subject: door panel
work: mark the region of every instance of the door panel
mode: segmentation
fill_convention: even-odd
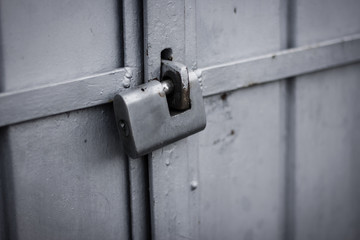
[[[207,116],[207,126],[204,132],[200,133],[199,176],[200,208],[200,238],[207,239],[281,239],[282,232],[284,160],[280,145],[281,141],[281,102],[282,98],[280,84],[277,82],[261,86],[210,97],[205,100]],[[220,1],[197,1],[197,31],[198,67],[204,67],[276,51],[280,49],[282,44],[281,33],[281,1]],[[224,82],[228,79],[218,79]]]
[[[4,198],[4,224],[3,235],[5,239],[112,239],[129,238],[130,232],[128,200],[127,163],[119,141],[111,103],[101,106],[57,115],[6,127],[1,130],[2,166],[2,182]],[[1,32],[2,54],[1,69],[5,70],[1,74],[2,91],[6,92],[33,87],[40,87],[46,84],[63,82],[79,77],[85,77],[95,73],[114,69],[122,66],[122,43],[120,2],[114,1],[11,1],[3,0],[1,4]]]
[[[197,64],[199,68],[210,66],[215,64],[219,64],[272,52],[279,50],[281,42],[281,27],[280,23],[282,16],[280,12],[282,5],[280,0],[255,0],[257,1],[247,0],[242,1],[226,0],[221,2],[214,0],[210,1],[204,0],[196,1],[196,25],[197,47]]]
[[[300,1],[294,1],[294,6],[295,6],[293,18],[295,18],[293,30],[295,35],[294,38],[294,45],[297,46],[333,39],[360,32],[360,17],[359,13],[360,9],[360,4],[358,0],[319,0],[315,1],[309,0],[302,0]]]
[[[207,117],[207,128],[200,136],[199,172],[200,178],[199,184],[200,198],[200,239],[281,239],[282,231],[284,161],[280,151],[281,138],[279,133],[280,125],[280,105],[279,83],[274,83],[248,89],[236,91],[225,95],[209,97],[205,100]]]
[[[120,237],[127,237],[128,231],[127,189],[125,157],[119,147],[119,141],[111,105],[69,113],[13,126],[8,129],[8,140],[10,147],[6,160],[6,166],[7,176],[11,176],[11,189],[5,189],[13,194],[8,198],[8,206],[14,215],[10,224],[11,232],[19,239],[116,239]]]
[[[345,80],[335,73],[341,69],[328,70],[330,75],[325,77],[321,73],[311,74],[259,86],[247,86],[243,89],[207,97],[205,103],[208,121],[207,128],[196,136],[178,142],[153,153],[151,157],[150,175],[152,196],[153,235],[157,239],[203,238],[210,239],[306,239],[311,237],[320,238],[328,235],[321,230],[315,235],[315,229],[332,229],[340,238],[357,236],[355,229],[359,214],[356,206],[352,205],[358,198],[357,191],[350,192],[355,186],[356,178],[347,166],[357,166],[353,158],[359,154],[352,149],[357,143],[358,135],[349,133],[358,117],[357,110],[350,114],[353,105],[349,106],[354,97],[344,100],[345,94],[353,95],[359,87],[355,80],[359,73],[349,66],[343,73]],[[149,55],[145,55],[145,68],[154,69],[148,72],[148,78],[154,78],[159,60],[158,52],[165,46],[175,48],[174,60],[187,62],[188,58],[196,59],[197,72],[200,81],[206,86],[206,77],[201,76],[201,68],[214,69],[214,65],[223,66],[234,61],[239,65],[245,59],[280,50],[345,36],[359,32],[359,20],[356,14],[359,4],[354,1],[329,1],[325,2],[301,1],[196,1],[195,7],[187,8],[186,4],[168,4],[164,10],[169,15],[163,15],[151,8],[157,5],[162,5],[160,0],[153,5],[147,0],[147,37],[145,46],[149,47]],[[335,135],[348,137],[350,141],[332,143],[329,137],[331,130],[326,127],[326,133],[321,135],[324,126],[318,126],[318,119],[304,120],[313,107],[312,100],[321,106],[327,102],[342,106],[344,112],[339,111],[340,116],[333,117],[337,112],[328,106],[321,118],[331,118],[336,124],[346,114],[350,115],[354,123],[340,129]],[[312,197],[322,194],[311,194],[314,186],[321,186],[325,192],[338,193],[343,197],[334,198],[327,203]],[[324,147],[336,144],[335,150],[346,158],[344,165],[340,167],[339,156],[331,161]],[[345,210],[338,212],[347,220],[336,229],[332,226],[337,223],[333,205]],[[343,169],[339,177],[348,179],[334,183],[333,171],[338,167]],[[309,171],[315,161],[309,156],[312,152],[320,158],[318,166]],[[193,47],[192,36],[196,36],[196,54],[186,50],[189,45]],[[332,100],[316,101],[324,91],[324,98],[330,98],[330,93],[338,95]],[[187,12],[195,12],[195,22],[183,19],[183,14],[193,16]],[[326,175],[320,168],[328,161],[332,162]],[[182,37],[184,29],[196,29],[195,33]],[[347,80],[347,87],[341,87],[333,82]],[[308,96],[304,88],[308,82],[313,87]],[[319,172],[335,186],[317,178]],[[324,78],[330,79],[327,84],[314,83]],[[317,206],[316,210],[307,209],[306,204]],[[319,146],[311,140],[325,142]],[[219,82],[229,81],[220,77]],[[343,190],[334,190],[337,185]],[[328,88],[322,91],[320,85]],[[348,204],[344,207],[341,200]],[[325,57],[337,57],[330,54]],[[306,59],[311,59],[311,52]],[[356,212],[350,213],[352,207]],[[276,59],[276,53],[271,58]]]
[[[360,126],[360,108],[358,102],[360,83],[360,64],[345,66],[298,77],[294,85],[294,128],[295,137],[293,145],[295,146],[294,159],[295,198],[294,211],[295,239],[358,239],[360,235],[360,209],[358,203],[360,199],[360,179],[357,174],[360,170],[359,157],[360,135],[358,130]],[[294,42],[297,46],[360,32],[360,2],[351,0],[342,1],[338,0],[330,1],[297,1],[294,37]]]
[[[283,209],[279,207],[283,202],[283,178],[284,158],[281,146],[282,129],[280,125],[282,111],[281,98],[283,97],[280,82],[245,90],[211,97],[204,100],[207,112],[208,124],[204,132],[196,136],[183,140],[152,153],[150,163],[151,198],[153,237],[157,239],[203,238],[216,239],[223,237],[229,239],[264,237],[271,239],[279,239],[282,234],[282,219]],[[195,58],[197,67],[202,67],[271,52],[282,48],[282,30],[280,10],[283,6],[280,1],[215,2],[197,1],[195,5],[170,4],[161,10],[167,14],[161,14],[156,6],[162,4],[148,1],[146,10],[145,33],[146,60],[145,67],[149,79],[154,78],[159,67],[160,58],[159,53],[165,47],[172,47],[174,61],[183,61],[193,68],[192,59]],[[264,190],[271,186],[271,191],[259,196],[255,188]],[[195,29],[195,33],[191,32],[181,39],[184,29],[179,24],[185,24],[185,31]],[[195,20],[183,19],[183,7],[186,16],[196,16]],[[199,186],[194,190],[190,185],[195,181]],[[189,51],[195,43],[196,53]],[[248,184],[240,182],[245,179],[249,179]],[[259,37],[261,32],[267,37]],[[250,211],[249,215],[244,215],[245,211]],[[246,171],[241,165],[247,165]],[[241,206],[241,200],[246,209]],[[195,34],[196,45],[193,38]]]
[[[56,83],[79,77],[87,76],[96,72],[101,72],[122,66],[121,51],[121,38],[120,27],[121,13],[117,1],[113,0],[109,1],[83,0],[70,1],[42,0],[32,1],[22,0],[18,1],[8,0],[1,0],[0,5],[3,57],[2,55],[3,67],[3,79],[2,83],[4,91],[10,91],[32,87],[38,87],[45,84]]]
[[[360,108],[358,102],[360,83],[360,64],[330,70],[298,78],[296,82],[296,113],[296,153],[295,157],[296,173],[295,225],[296,239],[358,239],[360,234],[359,226],[360,179],[359,175],[360,167],[359,157],[360,153],[360,132],[356,130],[360,128]]]

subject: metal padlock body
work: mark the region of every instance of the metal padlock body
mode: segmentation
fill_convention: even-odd
[[[167,102],[166,95],[160,82],[156,80],[151,81],[147,83],[125,91],[117,95],[114,100],[114,109],[121,140],[122,140],[125,152],[131,157],[134,158],[147,154],[154,150],[200,131],[204,129],[206,125],[206,117],[203,102],[202,93],[196,75],[192,72],[189,73],[190,101],[191,108],[172,116],[170,114]]]

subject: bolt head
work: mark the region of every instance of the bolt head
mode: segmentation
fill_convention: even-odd
[[[191,190],[195,190],[198,186],[198,182],[194,180],[191,182]]]

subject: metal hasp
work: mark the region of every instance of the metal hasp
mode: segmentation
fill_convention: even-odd
[[[182,64],[170,61],[162,60],[161,81],[154,80],[131,89],[121,92],[114,97],[114,110],[120,136],[125,151],[130,157],[135,158],[142,156],[149,153],[154,150],[198,132],[204,129],[206,125],[206,118],[202,94],[196,74],[188,69]]]
[[[185,110],[190,108],[190,98],[189,79],[188,68],[184,65],[179,63],[166,60],[162,60],[161,77],[162,81],[169,79],[172,81],[174,88],[173,92],[168,95],[167,97],[169,108],[173,110]]]

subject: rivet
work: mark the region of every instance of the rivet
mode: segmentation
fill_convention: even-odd
[[[124,77],[123,82],[123,87],[125,88],[129,88],[130,86],[130,79],[126,77]]]
[[[132,69],[127,67],[125,69],[126,73],[125,71],[125,77],[130,78],[132,77]]]
[[[194,181],[191,181],[191,190],[195,190],[198,186],[198,182],[196,180],[192,180]]]
[[[202,71],[200,69],[196,69],[195,72],[196,76],[200,79],[202,76]]]
[[[128,88],[130,87],[130,83],[132,76],[132,70],[129,68],[125,68],[125,75],[123,80],[123,84],[124,88]]]
[[[194,71],[198,79],[199,84],[201,89],[203,89],[202,76],[202,71],[199,69],[197,69]]]

